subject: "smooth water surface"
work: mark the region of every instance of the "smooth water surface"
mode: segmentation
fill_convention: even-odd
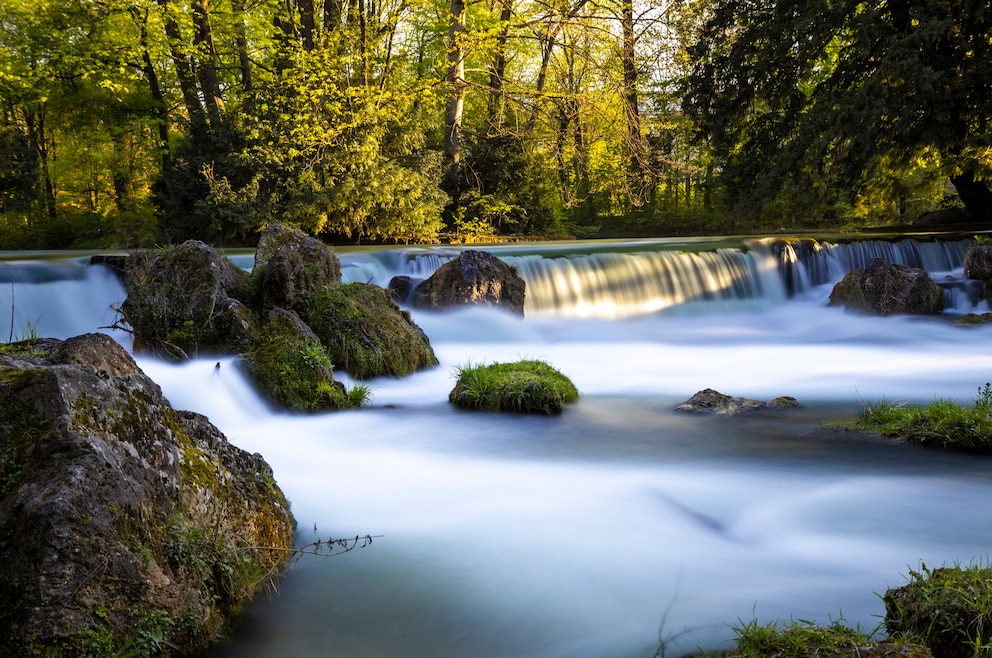
[[[826,304],[832,282],[844,274],[844,259],[823,260],[831,245],[790,261],[760,242],[737,247],[703,242],[687,245],[528,246],[526,252],[494,251],[516,264],[533,292],[524,321],[492,309],[413,314],[440,358],[440,367],[400,380],[373,380],[371,408],[306,417],[273,413],[254,395],[231,358],[171,365],[140,357],[139,362],[176,407],[206,413],[234,444],[265,456],[292,502],[301,544],[321,538],[376,534],[374,544],[335,558],[299,558],[273,595],[254,604],[229,644],[211,655],[227,656],[528,656],[651,657],[663,638],[672,638],[666,655],[727,647],[732,625],[753,619],[844,619],[874,629],[884,612],[879,595],[919,565],[985,559],[992,542],[992,459],[937,452],[831,429],[829,423],[853,418],[863,402],[884,398],[926,403],[938,396],[969,402],[992,375],[991,328],[957,329],[946,318],[858,318]],[[572,378],[583,396],[560,417],[512,416],[458,411],[446,402],[458,364],[543,358]],[[92,307],[122,302],[123,288],[92,269],[81,268],[83,277],[56,283],[16,283],[15,300],[30,298],[53,334],[71,335],[110,324]],[[396,273],[421,278],[452,255],[449,249],[342,250],[345,278],[384,284]],[[988,308],[961,280],[962,241],[853,247],[847,251],[925,254],[937,279],[948,281],[949,314]],[[802,409],[732,418],[679,414],[672,408],[702,388],[759,399],[792,394]]]

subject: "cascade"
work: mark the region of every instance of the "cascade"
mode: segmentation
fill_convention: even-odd
[[[913,238],[905,238],[897,240],[865,240],[835,243],[810,239],[795,240],[765,239],[778,261],[784,285],[790,295],[803,293],[813,287],[839,281],[847,272],[867,266],[874,257],[906,266],[924,269],[932,274],[952,271],[963,267],[964,255],[973,243],[973,239],[931,240],[923,241]]]

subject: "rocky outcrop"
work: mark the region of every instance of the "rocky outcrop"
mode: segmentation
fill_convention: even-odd
[[[778,397],[765,402],[744,398],[728,396],[712,389],[705,389],[694,394],[691,398],[675,407],[676,411],[703,413],[710,413],[722,415],[737,415],[745,412],[794,408],[801,406],[795,398],[786,396]]]
[[[176,655],[191,655],[215,640],[244,601],[271,580],[284,564],[292,544],[292,522],[287,503],[263,459],[234,447],[203,415],[172,410],[156,384],[143,374],[128,353],[108,336],[91,334],[67,340],[44,339],[7,345],[0,355],[0,537],[4,558],[0,564],[0,655],[37,656],[111,655],[140,646],[152,656],[169,647]]]
[[[525,282],[514,269],[488,252],[476,250],[465,250],[455,259],[442,265],[429,278],[417,285],[413,295],[413,305],[420,308],[442,310],[464,305],[482,305],[502,308],[520,316],[524,316]]]
[[[989,281],[992,277],[992,246],[988,245],[975,245],[968,250],[964,259],[964,277],[984,281]]]
[[[274,309],[269,314],[267,322],[256,334],[248,350],[242,357],[240,364],[248,376],[275,406],[294,411],[321,411],[355,406],[346,394],[345,387],[334,379],[331,360],[317,336],[293,311]]]
[[[223,353],[243,355],[242,365],[264,396],[277,407],[313,411],[354,406],[366,398],[367,388],[350,395],[334,380],[332,367],[341,368],[358,378],[405,375],[438,364],[427,337],[381,288],[364,284],[341,284],[340,262],[322,242],[294,229],[274,224],[263,231],[255,256],[255,266],[250,276],[203,242],[192,241],[159,253],[140,252],[116,265],[124,269],[128,299],[122,304],[122,324],[134,333],[134,350],[172,359],[184,359],[199,355]]]
[[[135,351],[175,360],[181,360],[198,355],[239,352],[250,339],[252,327],[251,314],[245,303],[248,297],[248,275],[205,243],[190,240],[172,249],[159,252],[142,251],[132,255],[126,266],[125,284],[128,296],[121,308],[123,318],[133,333]]]
[[[261,311],[266,312],[273,308],[298,310],[301,303],[310,295],[330,285],[341,282],[340,261],[323,242],[300,231],[281,225],[271,225],[262,232],[256,251],[252,278]]]
[[[401,310],[385,290],[377,286],[363,283],[351,283],[328,287],[310,299],[304,319],[321,341],[335,367],[342,368],[355,378],[365,379],[377,376],[389,376],[398,377],[436,366],[438,362],[428,338],[412,320],[409,312]]]
[[[831,304],[844,306],[848,310],[883,316],[899,314],[936,315],[944,310],[944,292],[924,270],[892,263],[876,258],[864,269],[851,270],[834,288],[830,296]]]

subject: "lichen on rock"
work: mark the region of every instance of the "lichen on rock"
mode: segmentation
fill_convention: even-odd
[[[284,566],[292,543],[292,520],[288,505],[263,459],[234,447],[201,415],[171,409],[156,384],[143,374],[125,350],[105,335],[90,334],[63,341],[51,339],[31,341],[0,354],[0,544],[5,558],[0,566],[0,655],[90,656],[96,647],[111,655],[144,633],[181,655],[190,655],[217,640],[231,616]]]

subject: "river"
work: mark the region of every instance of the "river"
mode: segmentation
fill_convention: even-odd
[[[174,407],[205,413],[236,445],[266,457],[294,509],[300,545],[320,538],[374,535],[374,544],[336,557],[300,557],[272,595],[253,603],[229,643],[210,658],[290,656],[651,658],[663,639],[667,655],[728,648],[733,626],[751,621],[839,619],[873,630],[883,621],[882,592],[905,583],[909,568],[986,560],[992,541],[992,458],[937,452],[829,428],[830,422],[852,419],[864,403],[884,399],[924,404],[940,396],[968,403],[992,376],[991,327],[954,328],[947,318],[864,318],[827,305],[828,292],[846,271],[876,256],[927,268],[947,289],[948,315],[989,310],[974,285],[962,280],[962,257],[971,240],[957,236],[910,236],[857,242],[714,239],[560,243],[485,247],[517,267],[527,283],[526,319],[487,309],[412,314],[438,353],[439,367],[402,379],[372,379],[373,402],[365,409],[306,417],[274,413],[249,388],[230,357],[173,365],[138,356],[138,363],[162,388]],[[124,289],[105,269],[87,266],[82,254],[4,254],[0,263],[0,329],[62,337],[99,329],[130,345],[126,334],[110,329]],[[457,365],[542,358],[573,379],[582,397],[559,417],[513,416],[457,411],[446,402]],[[339,248],[345,279],[385,284],[396,274],[423,277],[456,252],[452,247]],[[801,409],[731,418],[678,414],[673,407],[704,387],[755,399],[794,395]],[[231,253],[232,261],[250,268],[251,254]]]

